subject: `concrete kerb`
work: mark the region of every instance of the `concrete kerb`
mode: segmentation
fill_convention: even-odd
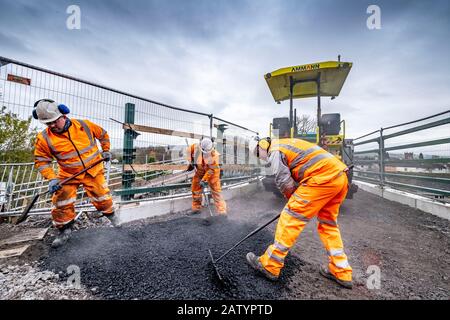
[[[184,193],[175,198],[169,197],[165,197],[153,200],[134,202],[119,205],[119,207],[116,211],[116,213],[118,224],[121,224],[133,221],[169,214],[175,213],[191,209],[192,197],[191,193]],[[222,195],[225,200],[229,200],[235,197],[253,192],[259,188],[261,179],[260,178],[250,181],[242,182],[222,187]],[[210,191],[205,193],[210,197]]]
[[[361,181],[354,180],[354,183],[356,183],[360,189],[377,195],[388,200],[398,202],[420,210],[437,216],[444,219],[450,220],[450,204],[446,204],[431,200],[431,199],[406,192],[390,188],[382,188],[377,185]]]

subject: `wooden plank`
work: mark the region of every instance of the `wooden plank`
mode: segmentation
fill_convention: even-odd
[[[42,240],[47,232],[49,228],[33,228],[35,229],[30,229],[26,230],[19,234],[17,234],[9,238],[0,241],[0,246],[13,244],[17,243],[30,241],[35,240]]]
[[[192,133],[180,131],[159,128],[141,125],[124,123],[123,125],[123,129],[129,129],[131,128],[136,131],[152,133],[165,135],[182,137],[187,138],[196,139],[200,140],[204,136]],[[231,140],[229,136],[228,138],[219,139],[215,139],[215,143],[223,143],[226,139],[229,145]],[[238,143],[237,146],[245,148],[247,146],[244,144]]]
[[[186,170],[188,165],[160,164],[133,164],[132,167],[129,165],[124,165],[124,170],[130,170],[128,171],[134,170],[138,172],[164,170],[162,171],[181,170]],[[248,165],[230,164],[226,164],[222,166],[222,171],[234,171],[238,170],[245,171],[251,171],[256,168]]]
[[[159,128],[141,125],[124,123],[123,125],[123,129],[132,129],[136,131],[152,133],[164,135],[175,136],[194,139],[198,139],[199,140],[205,136],[192,133],[174,130]],[[229,144],[235,145],[229,141],[234,141],[229,137],[227,138],[219,139],[215,139],[215,143],[223,143],[226,139]],[[237,143],[238,147],[246,148],[247,146],[245,144]]]
[[[153,127],[141,125],[124,123],[126,124],[123,124],[123,129],[130,129],[130,128],[136,131],[152,133],[159,134],[163,135],[176,136],[195,139],[200,139],[204,136],[196,134],[187,132],[172,130]]]
[[[8,258],[22,255],[28,248],[31,245],[25,245],[23,246],[11,249],[0,250],[0,259],[4,258]]]

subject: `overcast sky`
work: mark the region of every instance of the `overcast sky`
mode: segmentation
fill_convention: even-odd
[[[373,130],[450,109],[450,36],[450,1],[269,1],[219,0],[116,1],[48,1],[0,0],[0,55],[88,80],[165,103],[209,113],[253,129],[266,136],[271,118],[288,115],[289,106],[287,101],[279,105],[274,102],[263,76],[267,73],[283,67],[337,59],[339,53],[344,61],[353,62],[353,66],[339,97],[332,101],[328,98],[323,99],[322,108],[324,113],[340,111],[342,119],[346,119],[348,136],[355,137]],[[77,4],[81,10],[81,30],[66,29],[67,6]],[[365,22],[370,15],[365,11],[373,3],[381,8],[381,29],[369,30]],[[316,99],[299,99],[294,101],[299,114],[315,115]]]

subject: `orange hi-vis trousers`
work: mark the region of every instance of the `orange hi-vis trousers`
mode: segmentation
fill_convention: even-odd
[[[279,275],[284,265],[284,259],[302,231],[310,219],[317,215],[319,236],[328,254],[329,268],[330,272],[340,280],[348,281],[352,281],[352,269],[349,264],[344,250],[340,232],[337,222],[340,205],[344,201],[348,188],[347,174],[343,173],[336,178],[324,184],[318,184],[308,181],[299,186],[289,199],[280,216],[276,229],[274,243],[268,247],[264,254],[259,259],[265,269],[275,275]]]
[[[227,214],[227,208],[226,203],[223,198],[221,194],[222,189],[221,188],[220,175],[220,171],[213,173],[208,180],[208,184],[213,198],[216,210],[218,214]],[[202,189],[200,183],[204,175],[204,170],[199,169],[195,174],[192,180],[191,191],[192,189],[192,210],[200,210],[202,202]]]
[[[87,173],[81,181],[77,181],[63,185],[61,189],[55,192],[52,198],[52,202],[54,206],[52,213],[53,224],[58,228],[62,227],[73,220],[76,216],[74,206],[76,199],[76,193],[80,184],[83,184],[84,189],[91,201],[98,211],[102,212],[106,216],[114,213],[112,197],[103,174],[99,173],[94,177]]]

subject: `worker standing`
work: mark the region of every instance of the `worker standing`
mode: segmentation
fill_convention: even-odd
[[[274,243],[268,247],[264,254],[259,257],[250,251],[246,256],[247,262],[254,268],[271,280],[277,280],[284,265],[285,258],[306,225],[313,217],[317,215],[319,236],[328,254],[328,266],[322,266],[318,269],[322,275],[335,281],[343,287],[352,288],[352,269],[349,264],[345,253],[337,220],[340,206],[344,200],[348,189],[347,166],[334,156],[315,144],[299,139],[278,139],[272,141],[269,137],[258,141],[254,149],[254,153],[257,157],[270,163],[272,172],[275,176],[275,183],[288,201],[281,213],[276,229]]]
[[[221,193],[220,168],[219,158],[220,154],[214,149],[212,140],[209,138],[203,138],[199,144],[193,144],[189,146],[187,152],[188,156],[188,160],[190,164],[188,170],[196,170],[193,178],[191,187],[192,193],[192,209],[191,214],[199,214],[201,209],[202,197],[202,190],[209,185],[217,212],[220,217],[227,217],[227,207]]]
[[[60,232],[53,242],[51,247],[58,247],[66,243],[70,236],[75,216],[74,204],[76,200],[78,187],[82,184],[91,201],[98,211],[115,223],[112,197],[104,176],[104,168],[102,162],[68,183],[60,186],[60,181],[77,173],[103,157],[108,162],[111,157],[109,136],[103,128],[87,120],[69,119],[67,115],[70,111],[68,107],[49,99],[40,99],[34,104],[33,117],[48,127],[37,135],[35,147],[35,166],[42,176],[49,181],[49,192],[53,194],[52,199],[53,206],[52,215],[53,224]],[[58,164],[58,174],[53,171],[52,164],[54,158]],[[103,153],[99,152],[96,139],[100,142]]]

